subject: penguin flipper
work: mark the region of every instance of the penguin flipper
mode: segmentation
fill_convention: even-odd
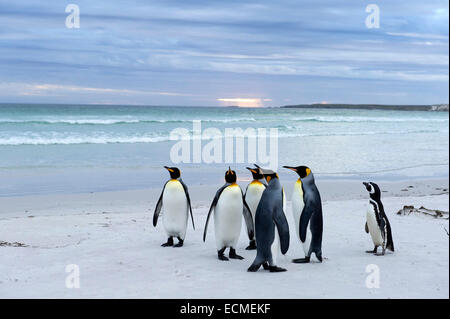
[[[154,213],[153,220],[153,226],[155,227],[157,226],[157,222],[162,208],[163,201],[163,196],[165,188],[167,184],[167,182],[164,186],[159,199],[156,206]]]
[[[212,212],[215,208],[218,202],[220,196],[224,189],[230,185],[228,184],[226,184],[220,188],[217,192],[214,198],[208,213],[207,218],[205,225],[203,237],[203,242],[205,242],[206,238],[207,230],[210,218]]]
[[[245,222],[246,223],[248,236],[250,241],[252,241],[254,238],[255,231],[254,230],[254,224],[252,215],[250,209],[247,204],[243,194],[243,214]]]
[[[393,253],[395,250],[392,236],[392,232],[389,220],[385,217],[386,218],[387,234],[387,241],[386,248],[392,251]]]
[[[307,229],[311,218],[315,210],[315,207],[313,203],[309,203],[306,200],[305,205],[305,206],[301,214],[301,217],[299,222],[300,224],[299,226],[300,238],[302,242],[305,242],[307,235]]]
[[[289,227],[288,222],[284,213],[283,210],[278,210],[274,212],[273,219],[276,225],[280,239],[280,248],[283,255],[286,254],[289,248],[290,242],[290,238]]]
[[[188,190],[188,188],[186,184],[180,179],[181,180],[179,180],[184,189],[188,204],[191,217],[193,228],[195,231],[195,226],[193,214],[192,209],[190,197]]]

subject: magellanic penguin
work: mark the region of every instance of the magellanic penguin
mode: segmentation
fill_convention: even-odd
[[[251,213],[245,201],[243,193],[239,185],[236,183],[237,179],[236,173],[229,168],[225,175],[226,184],[217,191],[209,210],[204,230],[203,241],[205,241],[209,222],[212,212],[214,211],[215,234],[219,260],[230,260],[224,255],[226,248],[230,248],[229,254],[229,258],[234,259],[242,259],[244,258],[236,254],[236,247],[240,236],[242,224],[242,214],[247,227],[248,238],[253,241],[254,235],[254,226]]]
[[[266,188],[264,177],[260,172],[259,168],[252,168],[246,167],[252,174],[253,179],[251,183],[247,187],[245,193],[245,200],[249,208],[252,215],[253,221],[255,220],[256,211],[262,195]],[[256,240],[252,240],[246,250],[256,250]]]
[[[294,187],[292,198],[292,210],[298,237],[302,244],[305,255],[305,258],[297,259],[293,260],[294,263],[309,263],[311,255],[314,252],[318,260],[322,263],[322,247],[323,225],[322,203],[320,194],[315,184],[314,176],[310,168],[303,166],[294,167],[284,166],[284,168],[290,169],[298,174],[299,178]]]
[[[377,184],[370,182],[365,182],[363,183],[370,195],[369,203],[367,208],[365,229],[366,233],[370,233],[373,242],[375,246],[373,251],[367,251],[367,253],[372,253],[378,255],[377,251],[380,246],[382,247],[382,255],[384,255],[387,248],[393,252],[394,252],[394,245],[392,236],[390,223],[385,213],[383,205],[381,201],[381,192],[379,187]]]
[[[268,184],[266,189],[263,193],[256,211],[255,227],[257,250],[257,255],[253,263],[248,270],[250,272],[257,272],[262,265],[266,270],[273,272],[283,272],[287,270],[277,266],[277,257],[280,250],[282,254],[286,254],[289,248],[290,235],[289,234],[289,226],[284,211],[285,201],[284,192],[277,174],[273,171],[260,168],[260,173],[263,174]]]
[[[163,222],[165,230],[168,236],[168,242],[162,245],[164,247],[168,247],[172,246],[177,247],[183,247],[188,221],[188,215],[190,213],[194,230],[195,228],[190,198],[188,188],[181,179],[181,173],[179,169],[175,167],[170,167],[164,166],[169,171],[171,179],[165,184],[155,209],[153,220],[153,225],[156,227],[161,210],[163,210]],[[174,246],[173,236],[178,239],[179,243]]]

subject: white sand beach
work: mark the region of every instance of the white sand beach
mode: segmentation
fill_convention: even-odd
[[[155,230],[151,223],[154,207],[161,189],[101,193],[15,197],[0,197],[0,263],[0,298],[270,298],[449,298],[449,255],[448,220],[416,215],[400,216],[395,213],[406,205],[423,206],[430,209],[449,211],[448,179],[379,182],[382,189],[386,213],[391,221],[396,252],[382,257],[365,254],[365,250],[373,248],[370,237],[364,231],[367,193],[359,181],[316,181],[323,196],[324,216],[324,231],[323,250],[325,259],[322,264],[315,262],[305,265],[291,264],[290,259],[304,256],[301,247],[295,236],[289,202],[286,214],[291,227],[291,245],[287,255],[280,258],[279,265],[288,269],[287,273],[246,272],[256,253],[243,250],[248,243],[243,231],[237,250],[246,260],[225,262],[217,261],[213,226],[204,244],[201,239],[207,211],[218,185],[191,187],[196,229],[189,225],[185,246],[181,248],[163,248],[159,246],[166,240],[161,222]],[[66,289],[66,266],[70,264],[77,264],[80,270],[80,289]],[[380,288],[366,288],[366,267],[371,264],[378,265],[380,273]],[[283,181],[289,200],[293,181]]]

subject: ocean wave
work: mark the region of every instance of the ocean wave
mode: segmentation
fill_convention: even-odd
[[[357,123],[368,122],[366,123],[375,122],[407,122],[405,123],[412,122],[433,122],[444,123],[449,122],[448,118],[404,118],[374,117],[368,117],[340,116],[336,117],[336,116],[331,117],[319,116],[314,117],[300,117],[289,119],[295,122],[316,122],[345,123]]]
[[[88,144],[125,144],[148,143],[157,143],[161,142],[176,141],[170,137],[170,135],[165,133],[161,134],[137,135],[114,135],[108,134],[98,135],[63,134],[56,132],[46,132],[45,134],[33,133],[11,136],[0,136],[0,146],[40,145],[65,145]],[[448,130],[409,130],[405,131],[375,131],[353,132],[332,132],[334,133],[324,132],[306,133],[299,131],[278,131],[278,138],[316,137],[351,136],[384,135],[419,134],[443,133],[448,134]],[[212,136],[192,136],[192,131],[188,135],[180,137],[183,139],[199,139],[208,141],[214,138],[224,139],[223,138],[235,137],[235,135],[228,135],[224,134]],[[245,138],[258,138],[257,134],[253,135],[245,135]],[[267,136],[271,132],[267,130]]]
[[[56,124],[67,125],[107,125],[130,124],[140,124],[163,123],[175,123],[191,123],[195,120],[191,119],[176,119],[172,120],[144,119],[38,119],[40,120],[32,119],[17,120],[11,119],[0,119],[0,124],[31,124],[52,125]],[[202,122],[221,123],[246,122],[254,122],[258,121],[254,118],[239,118],[235,119],[198,119]]]
[[[31,145],[66,145],[89,144],[124,144],[147,143],[154,143],[167,141],[171,140],[167,137],[139,137],[126,136],[122,137],[78,137],[44,138],[17,137],[11,138],[0,138],[0,145],[8,146]]]
[[[52,119],[0,119],[0,125],[22,124],[23,125],[84,125],[88,126],[103,125],[124,125],[147,124],[175,124],[192,123],[195,119],[205,123],[233,123],[276,122],[281,121],[291,123],[309,122],[328,123],[375,123],[379,122],[388,123],[412,123],[416,122],[429,123],[449,123],[449,118],[402,118],[376,117],[334,116],[312,116],[310,117],[299,117],[280,119],[279,121],[264,117],[262,118],[238,118],[194,119],[150,119],[128,118],[103,119],[95,118],[84,118],[72,119],[68,118]]]

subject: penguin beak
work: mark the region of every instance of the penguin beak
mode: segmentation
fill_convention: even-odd
[[[255,170],[255,169],[247,167],[247,169],[253,173],[257,174],[259,172]]]
[[[232,174],[231,167],[229,167],[228,174]]]
[[[170,168],[166,166],[163,167],[169,171],[169,172],[173,172],[174,171]]]
[[[295,172],[297,172],[297,169],[294,167],[287,166],[283,166],[283,168],[285,168],[291,170]]]

